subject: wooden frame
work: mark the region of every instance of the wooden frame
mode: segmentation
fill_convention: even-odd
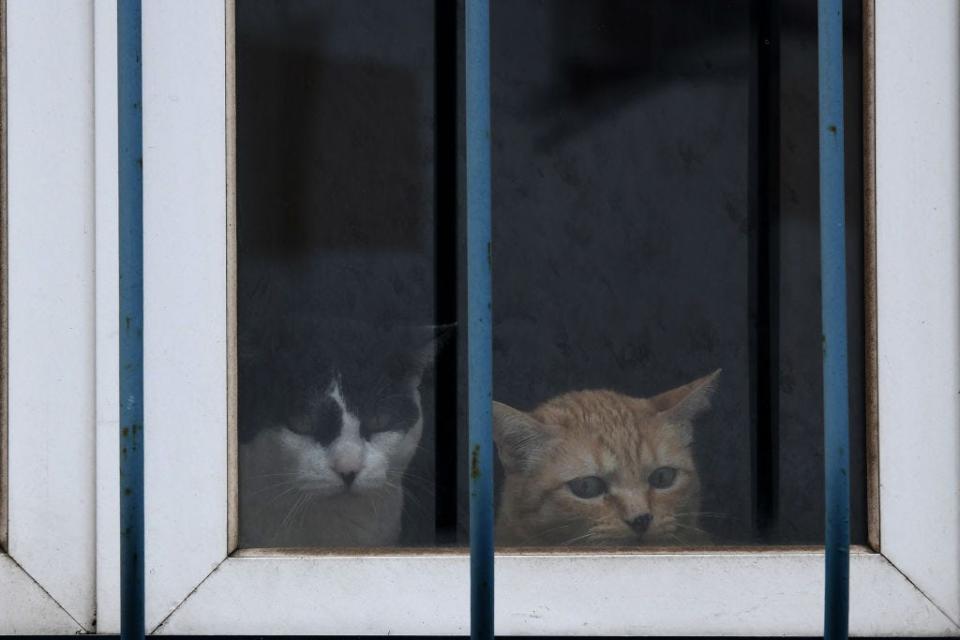
[[[229,13],[224,2],[180,3],[147,3],[144,14],[145,161],[147,421],[146,438],[148,631],[180,634],[462,634],[468,629],[468,561],[463,553],[388,553],[377,555],[235,552],[233,379],[229,356],[232,343],[231,254],[233,152]],[[950,0],[923,2],[865,1],[865,179],[867,310],[877,309],[867,329],[867,374],[877,373],[877,390],[868,394],[868,424],[877,426],[870,438],[870,548],[856,549],[851,558],[851,632],[856,635],[955,635],[960,629],[960,510],[954,488],[960,484],[959,389],[960,303],[957,290],[960,234],[955,176],[960,166],[960,130],[957,82],[960,7]],[[592,635],[682,634],[817,635],[822,627],[823,554],[817,550],[738,550],[588,554],[506,553],[497,555],[498,634]],[[116,631],[118,590],[98,583],[99,631]],[[98,577],[111,568],[111,535],[104,535],[98,554]],[[109,238],[97,236],[97,260],[112,255]],[[112,379],[98,343],[98,381]],[[106,463],[101,463],[97,478],[110,478]]]
[[[93,143],[93,52],[92,3],[81,1],[65,4],[51,0],[10,0],[4,5],[5,30],[5,231],[6,329],[5,405],[6,543],[0,558],[0,631],[16,633],[77,633],[95,629],[94,566],[94,372],[92,367],[94,343]]]

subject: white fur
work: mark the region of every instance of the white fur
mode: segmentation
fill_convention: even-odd
[[[278,425],[263,431],[253,441],[240,446],[241,491],[240,496],[240,543],[245,547],[387,546],[396,544],[399,538],[403,505],[402,477],[415,452],[422,433],[422,418],[405,433],[391,431],[374,434],[368,441],[362,437],[359,418],[347,409],[339,385],[336,381],[326,392],[341,408],[342,428],[337,438],[326,447],[312,438]],[[353,483],[348,486],[340,475],[356,473]],[[412,387],[412,397],[419,407],[419,393]]]

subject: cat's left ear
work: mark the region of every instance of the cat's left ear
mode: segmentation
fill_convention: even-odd
[[[432,325],[419,328],[417,332],[419,338],[417,347],[414,353],[414,374],[418,380],[425,371],[434,365],[437,355],[444,346],[455,339],[457,323],[438,325]]]
[[[493,401],[493,436],[501,463],[508,472],[527,474],[539,464],[551,439],[549,427],[541,423],[528,414],[502,403]]]
[[[670,423],[687,430],[691,430],[693,420],[705,411],[710,408],[712,398],[721,370],[718,370],[684,385],[662,393],[649,399],[660,414]]]

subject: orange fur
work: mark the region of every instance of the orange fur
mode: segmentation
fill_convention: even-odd
[[[505,473],[496,530],[497,544],[509,546],[538,545],[572,545],[701,544],[708,541],[699,524],[700,482],[691,449],[694,418],[707,408],[719,371],[649,399],[635,398],[607,390],[591,390],[568,393],[551,399],[528,414],[495,402],[494,413],[495,438]],[[603,480],[604,494],[586,499],[575,495],[568,482],[587,476]],[[653,472],[665,467],[677,470],[671,486],[662,488],[651,486]],[[649,526],[642,532],[630,527],[631,520],[650,517]]]

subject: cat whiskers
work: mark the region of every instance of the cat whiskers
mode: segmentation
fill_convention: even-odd
[[[685,545],[684,544],[684,543],[678,534],[674,532],[671,532],[666,535],[669,535],[672,540],[679,546]]]
[[[423,514],[433,516],[434,505],[425,503],[423,499],[434,495],[434,489],[435,485],[432,479],[414,474],[395,471],[388,471],[384,484],[391,489],[403,491],[405,508],[409,505],[414,507]]]
[[[318,495],[315,493],[310,493],[296,514],[294,526],[301,529],[305,523],[305,518],[311,504],[317,499]]]
[[[560,543],[556,546],[573,546],[581,542],[594,540],[598,538],[598,533],[592,530],[584,534],[571,538]]]
[[[297,497],[285,516],[281,521],[278,530],[285,531],[297,528],[302,528],[310,506],[317,500],[322,497],[322,492],[307,490],[300,493]],[[340,518],[352,524],[359,524],[347,518],[340,514]]]
[[[270,491],[281,490],[272,496],[273,499],[278,499],[287,495],[295,491],[300,487],[299,482],[295,481],[287,481],[263,487],[250,493],[250,495],[255,496],[264,494]]]
[[[548,528],[538,530],[536,534],[536,538],[539,542],[552,545],[555,544],[562,546],[570,543],[569,541],[556,543],[549,541],[555,537],[551,534],[563,533],[563,530],[573,527],[580,528],[579,523],[573,522],[564,522]],[[589,529],[588,533],[593,533],[593,529]],[[573,538],[578,538],[582,536],[578,535]]]
[[[403,491],[404,504],[404,508],[413,507],[420,513],[432,517],[434,513],[434,509],[435,505],[431,502],[429,503],[425,502],[423,498],[415,493],[408,491]],[[390,483],[387,484],[389,486],[398,490],[402,490],[401,486]]]
[[[703,529],[699,527],[683,524],[675,521],[674,526],[684,530],[702,534],[708,535],[708,532]]]
[[[289,529],[294,523],[295,515],[298,511],[311,497],[309,493],[304,492],[298,495],[292,506],[288,510],[286,514],[280,523],[279,527],[281,531]]]

